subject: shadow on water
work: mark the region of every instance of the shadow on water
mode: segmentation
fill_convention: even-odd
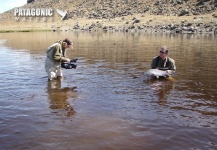
[[[61,85],[62,81],[60,80],[54,80],[52,81],[48,81],[47,84],[47,88],[48,98],[50,101],[50,106],[49,108],[53,110],[53,113],[57,113],[57,115],[64,115],[70,117],[68,116],[72,116],[76,113],[73,107],[68,101],[69,98],[76,98],[77,94],[76,93],[76,88],[78,87],[63,87],[62,89]]]

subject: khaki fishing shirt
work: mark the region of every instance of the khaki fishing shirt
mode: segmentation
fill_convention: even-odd
[[[58,41],[49,47],[48,48],[46,52],[47,53],[47,57],[55,64],[58,65],[62,64],[60,63],[63,62],[67,61],[68,58],[65,57],[66,52],[64,46],[63,48],[63,44],[64,42],[62,41]]]

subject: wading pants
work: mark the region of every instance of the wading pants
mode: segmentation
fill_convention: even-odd
[[[60,64],[56,64],[47,57],[45,61],[45,69],[47,73],[48,77],[48,79],[52,80],[53,79],[57,78],[58,76],[62,76],[61,64],[60,66]]]

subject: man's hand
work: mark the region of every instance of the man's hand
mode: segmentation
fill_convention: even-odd
[[[166,70],[166,77],[169,77],[172,73],[172,71],[170,70]]]
[[[73,58],[75,59],[70,60],[70,62],[75,62],[73,63],[77,62],[78,58]]]
[[[68,58],[67,57],[66,62],[70,62],[70,59]]]

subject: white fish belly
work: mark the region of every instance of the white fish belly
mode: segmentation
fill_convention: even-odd
[[[152,75],[153,76],[166,76],[166,71],[155,69],[150,69],[144,74],[150,76]]]

